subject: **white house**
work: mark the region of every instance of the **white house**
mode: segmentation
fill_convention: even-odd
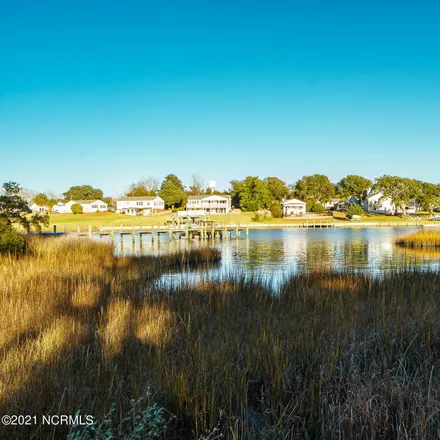
[[[35,202],[28,208],[34,213],[47,213],[50,211],[48,206],[44,205],[43,206],[39,205],[38,206]]]
[[[143,196],[141,197],[122,197],[116,201],[116,213],[121,213],[129,215],[150,215],[157,212],[165,209],[165,205],[164,201],[161,197],[157,196]]]
[[[189,196],[188,201],[186,206],[186,210],[189,214],[194,211],[204,212],[206,214],[228,214],[231,209],[231,197],[228,195],[202,195],[200,196]]]
[[[296,199],[287,199],[289,200],[285,200],[282,202],[283,208],[283,215],[285,216],[296,215],[302,215],[306,213],[306,203],[300,200]]]
[[[83,213],[107,212],[108,208],[108,204],[103,201],[99,199],[97,200],[71,200],[65,204],[59,203],[53,207],[52,212],[60,214],[68,213],[72,213],[71,207],[75,204],[81,205],[83,209]]]
[[[365,211],[369,212],[382,213],[387,214],[402,213],[402,210],[398,208],[392,203],[390,198],[385,198],[382,193],[376,193],[378,194],[373,194],[367,197],[365,201],[363,202]],[[406,207],[406,214],[414,214],[422,208],[416,200],[410,200]]]
[[[396,206],[392,202],[390,198],[384,198],[382,193],[375,193],[377,194],[372,194],[366,197],[366,198],[363,202],[364,212],[372,212],[384,214],[394,214],[396,211]]]
[[[53,214],[59,214],[72,213],[70,207],[66,207],[66,205],[60,202],[53,206],[52,211]]]

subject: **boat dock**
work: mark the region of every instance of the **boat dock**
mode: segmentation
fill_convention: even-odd
[[[119,236],[130,235],[134,238],[137,234],[142,239],[147,235],[151,241],[160,241],[161,237],[165,235],[169,240],[182,239],[208,239],[219,238],[223,239],[236,238],[248,238],[250,230],[281,229],[317,229],[364,228],[398,227],[425,226],[434,226],[434,224],[420,221],[398,222],[337,222],[332,219],[317,219],[315,220],[310,220],[300,223],[257,223],[247,224],[219,223],[212,221],[199,224],[177,224],[142,226],[129,225],[109,226],[99,226],[85,225],[69,226],[65,225],[57,230],[57,225],[53,225],[53,229],[49,234],[58,235],[70,234],[69,235],[90,237],[95,236],[103,237],[110,236],[113,238],[117,235]]]

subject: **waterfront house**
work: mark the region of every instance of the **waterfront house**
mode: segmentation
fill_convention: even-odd
[[[150,215],[156,213],[165,209],[165,202],[161,197],[157,196],[140,196],[138,197],[122,197],[116,201],[116,213],[131,215]]]
[[[300,200],[296,199],[287,199],[289,200],[285,200],[282,202],[283,210],[283,215],[285,216],[298,215],[302,215],[306,213],[306,203]]]
[[[55,214],[59,214],[72,213],[70,207],[65,207],[67,206],[63,203],[59,202],[57,204],[52,207],[52,213]]]
[[[34,213],[48,213],[50,210],[48,206],[44,205],[38,205],[35,203],[34,203],[28,208]]]
[[[201,195],[199,196],[189,196],[188,201],[186,207],[186,211],[189,213],[196,211],[205,213],[206,214],[228,214],[231,209],[231,197],[228,195]]]
[[[371,194],[367,196],[363,202],[363,207],[365,212],[370,212],[382,214],[394,214],[396,211],[396,206],[392,202],[390,198],[385,198],[382,193],[374,193],[376,194]]]
[[[108,204],[99,199],[97,200],[71,200],[63,205],[59,204],[55,205],[53,209],[53,213],[72,213],[71,207],[75,204],[81,205],[83,209],[83,213],[107,212],[108,208]]]

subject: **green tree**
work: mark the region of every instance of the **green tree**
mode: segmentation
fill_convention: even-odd
[[[73,214],[82,214],[83,212],[83,207],[79,204],[74,204],[71,206],[71,210]]]
[[[32,214],[27,202],[20,196],[20,186],[15,182],[8,182],[3,184],[3,190],[4,194],[0,196],[0,216],[6,224],[12,225],[13,224],[19,225],[25,229],[29,233],[33,227],[36,231],[41,231],[42,225],[49,226],[49,216],[45,214],[37,213]]]
[[[301,200],[308,202],[308,201],[324,203],[329,202],[331,198],[335,196],[335,190],[334,186],[330,181],[327,176],[316,174],[311,176],[305,176],[296,182],[294,189],[295,198],[296,197]]]
[[[338,195],[347,200],[348,200],[352,197],[356,197],[360,201],[366,197],[368,190],[372,187],[373,183],[372,181],[361,176],[355,175],[348,175],[339,181],[336,186],[336,191]]]
[[[93,200],[102,199],[103,193],[101,189],[94,188],[89,185],[82,185],[80,186],[73,186],[67,191],[63,195],[66,200]]]
[[[231,181],[231,184],[233,192],[233,198],[238,201],[242,209],[246,211],[257,211],[263,209],[267,209],[272,203],[272,196],[266,184],[262,180],[257,177],[248,176],[242,181]]]
[[[325,212],[326,210],[326,208],[321,204],[317,202],[309,201],[308,201],[306,205],[306,208],[307,212],[317,213]]]
[[[272,202],[281,202],[289,193],[289,189],[284,181],[276,177],[266,177],[264,181],[272,197]]]
[[[48,201],[49,201],[48,197],[43,193],[39,193],[35,195],[34,199],[34,203],[35,203],[39,206],[44,206],[48,205]]]
[[[382,193],[382,198],[389,198],[396,208],[400,208],[405,212],[407,206],[410,201],[419,198],[422,190],[421,182],[417,181],[417,180],[395,176],[385,175],[377,179],[373,187],[373,191]]]
[[[165,177],[161,185],[159,193],[160,197],[164,200],[166,206],[172,208],[179,207],[183,205],[186,200],[186,196],[184,188],[182,183],[175,174],[170,174]]]
[[[353,216],[357,215],[358,216],[363,216],[365,213],[363,208],[359,204],[355,203],[352,204],[351,203],[347,210],[347,215],[350,219],[354,217]]]
[[[277,203],[275,203],[270,207],[270,211],[272,215],[273,218],[281,218],[283,214],[283,210],[281,204]]]
[[[421,189],[417,198],[417,202],[422,206],[423,210],[428,211],[432,214],[435,206],[440,206],[440,184],[434,184],[426,182],[419,182],[420,188]]]

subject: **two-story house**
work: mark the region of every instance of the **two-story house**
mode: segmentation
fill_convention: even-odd
[[[116,201],[116,213],[120,213],[130,215],[150,215],[158,212],[165,209],[165,205],[164,201],[161,197],[157,196],[140,196],[138,197],[122,197]]]

